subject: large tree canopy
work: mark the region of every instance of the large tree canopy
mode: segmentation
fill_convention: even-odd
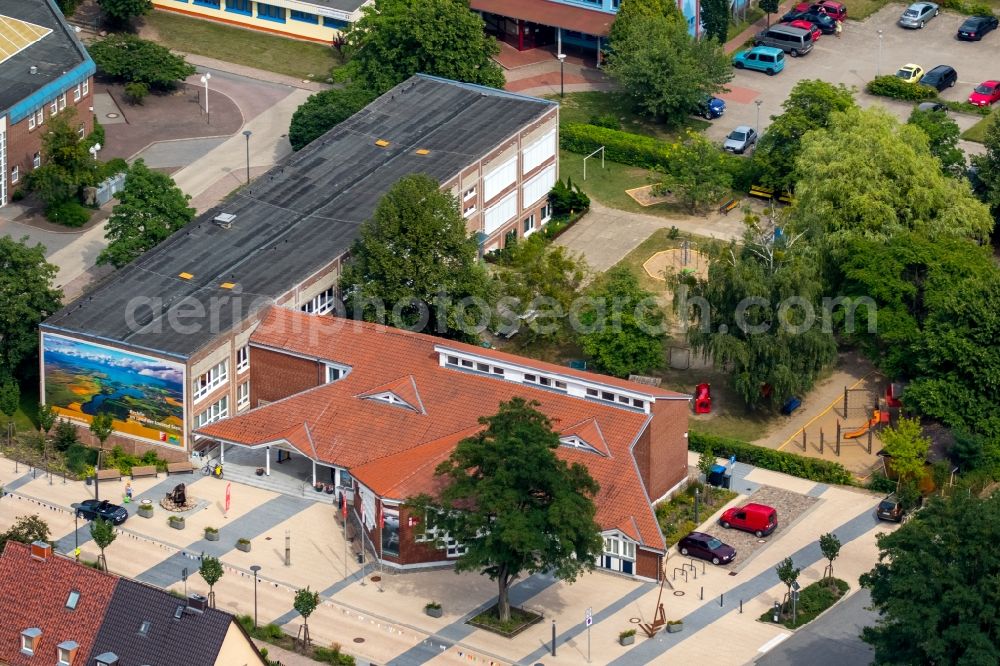
[[[62,295],[61,291],[51,286],[59,268],[46,262],[44,245],[28,246],[28,237],[16,242],[9,236],[2,236],[0,240],[0,373],[13,374],[19,364],[35,351],[38,343],[38,325],[59,308]]]
[[[574,581],[581,572],[591,569],[603,546],[596,520],[594,498],[600,488],[582,463],[568,464],[555,455],[560,440],[547,417],[535,409],[539,405],[515,397],[509,402],[501,404],[496,415],[479,419],[486,429],[460,442],[448,459],[439,465],[435,473],[447,482],[437,498],[413,498],[412,505],[426,510],[426,527],[445,533],[465,547],[466,551],[456,562],[456,572],[478,570],[498,582],[498,610],[501,621],[510,618],[508,588],[521,575],[550,570],[560,580]]]
[[[363,16],[347,29],[345,51],[350,59],[348,64],[337,74],[380,94],[417,73],[424,73],[464,82],[502,88],[505,82],[502,70],[491,58],[500,52],[495,38],[486,34],[482,18],[470,10],[468,0],[375,0],[374,4],[363,8]]]
[[[427,175],[417,174],[403,177],[381,199],[371,219],[364,223],[351,251],[351,258],[341,275],[341,287],[351,312],[370,321],[385,321],[384,313],[389,313],[395,325],[468,341],[478,340],[478,327],[489,323],[488,315],[493,299],[490,280],[478,260],[478,244],[468,233],[454,196],[441,190],[437,181]]]
[[[299,150],[363,108],[375,98],[375,94],[361,85],[352,84],[342,88],[336,88],[319,92],[312,95],[295,111],[290,122],[289,139],[293,150]]]
[[[877,625],[863,629],[862,639],[874,646],[876,664],[907,666],[922,664],[984,666],[1000,663],[1000,588],[996,583],[1000,575],[1000,558],[996,557],[995,525],[1000,524],[1000,493],[981,501],[960,490],[947,499],[935,499],[912,519],[894,532],[878,534],[879,562],[871,571],[861,577],[861,584],[870,589],[873,607],[882,615]]]
[[[173,54],[170,50],[151,41],[126,33],[115,33],[88,46],[88,50],[100,73],[120,81],[144,83],[151,88],[164,89],[171,89],[176,83],[194,74],[196,68],[186,62],[183,56]]]

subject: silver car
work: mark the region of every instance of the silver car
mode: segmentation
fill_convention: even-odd
[[[754,128],[747,126],[737,126],[727,137],[723,145],[725,151],[737,154],[743,154],[757,142],[757,134]]]
[[[940,6],[932,2],[917,2],[909,6],[903,13],[898,22],[901,27],[916,29],[924,28],[926,23],[940,14]]]

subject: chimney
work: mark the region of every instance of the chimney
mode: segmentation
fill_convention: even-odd
[[[33,560],[45,561],[51,557],[52,551],[51,544],[41,541],[35,541],[30,546],[30,555]]]
[[[192,594],[188,596],[187,610],[191,611],[195,611],[202,614],[206,609],[208,605],[208,598],[199,594]]]

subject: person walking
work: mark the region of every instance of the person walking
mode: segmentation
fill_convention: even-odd
[[[128,503],[132,501],[133,495],[133,490],[130,482],[127,481],[125,491],[125,502]]]
[[[835,20],[835,34],[838,39],[842,38],[841,37],[843,27],[841,20]]]

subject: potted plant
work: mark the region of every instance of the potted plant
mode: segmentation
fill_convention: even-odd
[[[323,492],[324,490],[324,484],[320,483],[316,483],[314,486],[314,490],[317,492]]]
[[[679,620],[672,620],[668,621],[666,626],[668,633],[677,633],[683,630],[683,621]]]
[[[241,538],[237,540],[236,547],[239,550],[243,552],[250,552],[251,548],[251,541],[245,538]]]
[[[204,527],[204,536],[206,540],[211,541],[219,541],[219,532],[217,528],[211,527]]]
[[[151,499],[143,499],[140,503],[138,510],[138,515],[145,518],[152,518],[154,513],[154,508]]]
[[[93,465],[88,465],[84,467],[83,474],[85,480],[85,484],[89,486],[93,484],[94,478],[96,471]]]
[[[438,618],[442,617],[443,613],[442,606],[437,602],[432,601],[426,604],[424,608],[426,614],[431,617]]]
[[[262,467],[257,467],[255,472],[257,476],[263,476],[266,470]]]
[[[169,526],[175,529],[180,530],[184,529],[185,525],[185,518],[181,516],[172,515],[168,517],[168,522]]]
[[[620,632],[618,637],[620,645],[625,646],[634,644],[635,640],[636,630],[634,629],[631,629]]]
[[[335,486],[332,484],[326,484],[325,487],[325,492],[328,494],[333,494],[335,491]]]

